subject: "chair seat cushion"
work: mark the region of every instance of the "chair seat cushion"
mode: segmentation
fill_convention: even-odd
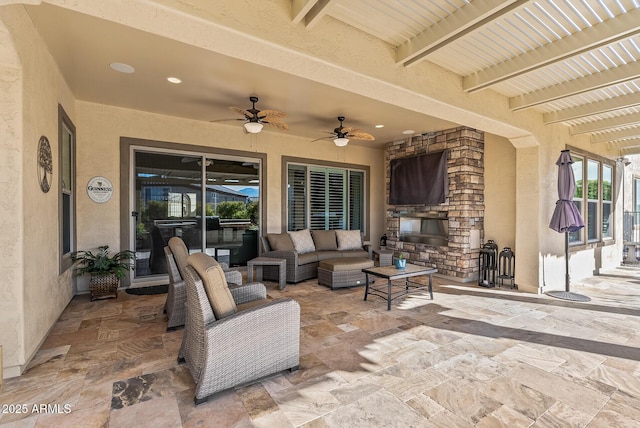
[[[369,256],[368,252],[366,250],[360,249],[356,249],[358,250],[349,250],[341,251],[342,257],[345,258],[349,258],[353,257],[360,258],[368,258]]]
[[[316,262],[318,261],[318,256],[316,252],[312,252],[312,253],[299,254],[298,259],[298,265],[303,265]]]
[[[353,258],[328,259],[319,262],[319,268],[334,272],[359,270],[375,266],[373,260],[365,258],[358,258],[353,257]]]

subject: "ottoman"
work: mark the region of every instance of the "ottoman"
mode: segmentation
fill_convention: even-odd
[[[364,285],[366,280],[365,274],[362,271],[362,269],[373,267],[374,263],[372,259],[354,257],[327,259],[319,262],[318,273],[318,284],[328,286],[332,289],[362,285]]]

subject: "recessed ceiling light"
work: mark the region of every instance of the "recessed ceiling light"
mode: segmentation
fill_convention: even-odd
[[[111,63],[110,66],[113,70],[124,73],[131,73],[135,72],[135,71],[134,67],[124,63]]]
[[[375,128],[382,128],[385,126],[382,124],[377,124],[379,125],[375,125]]]
[[[170,83],[177,84],[182,83],[182,80],[180,78],[174,77],[168,77],[167,79]]]
[[[413,130],[406,130],[402,131],[402,134],[409,135],[411,135],[415,133],[415,131]]]

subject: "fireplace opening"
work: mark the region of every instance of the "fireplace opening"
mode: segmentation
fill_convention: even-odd
[[[407,217],[400,217],[399,234],[399,241],[436,246],[448,246],[448,218],[439,216],[417,217],[405,216]]]

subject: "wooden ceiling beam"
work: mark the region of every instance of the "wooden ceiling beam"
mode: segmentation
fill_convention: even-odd
[[[543,114],[544,124],[557,123],[589,116],[600,114],[632,107],[636,106],[640,106],[640,93],[633,93],[599,101],[590,103],[570,108]]]
[[[590,140],[592,144],[603,143],[608,143],[616,141],[620,141],[629,139],[640,138],[640,127],[632,127],[618,130],[610,132],[606,132],[597,134],[591,134]]]
[[[474,0],[437,23],[431,26],[396,48],[396,63],[407,66],[414,64],[439,49],[443,48],[469,33],[530,2],[531,0],[506,1],[496,0]]]
[[[576,32],[569,36],[543,46],[463,78],[463,89],[467,92],[474,92],[527,73],[550,65],[626,39],[640,33],[640,9],[634,9],[623,14]]]
[[[539,105],[571,96],[619,84],[633,80],[640,77],[640,68],[637,63],[633,62],[583,77],[518,96],[509,99],[509,105],[510,109],[516,111],[534,107]]]
[[[621,116],[588,122],[571,126],[570,133],[573,135],[602,131],[615,128],[632,126],[636,125],[640,125],[640,114],[627,114]]]

